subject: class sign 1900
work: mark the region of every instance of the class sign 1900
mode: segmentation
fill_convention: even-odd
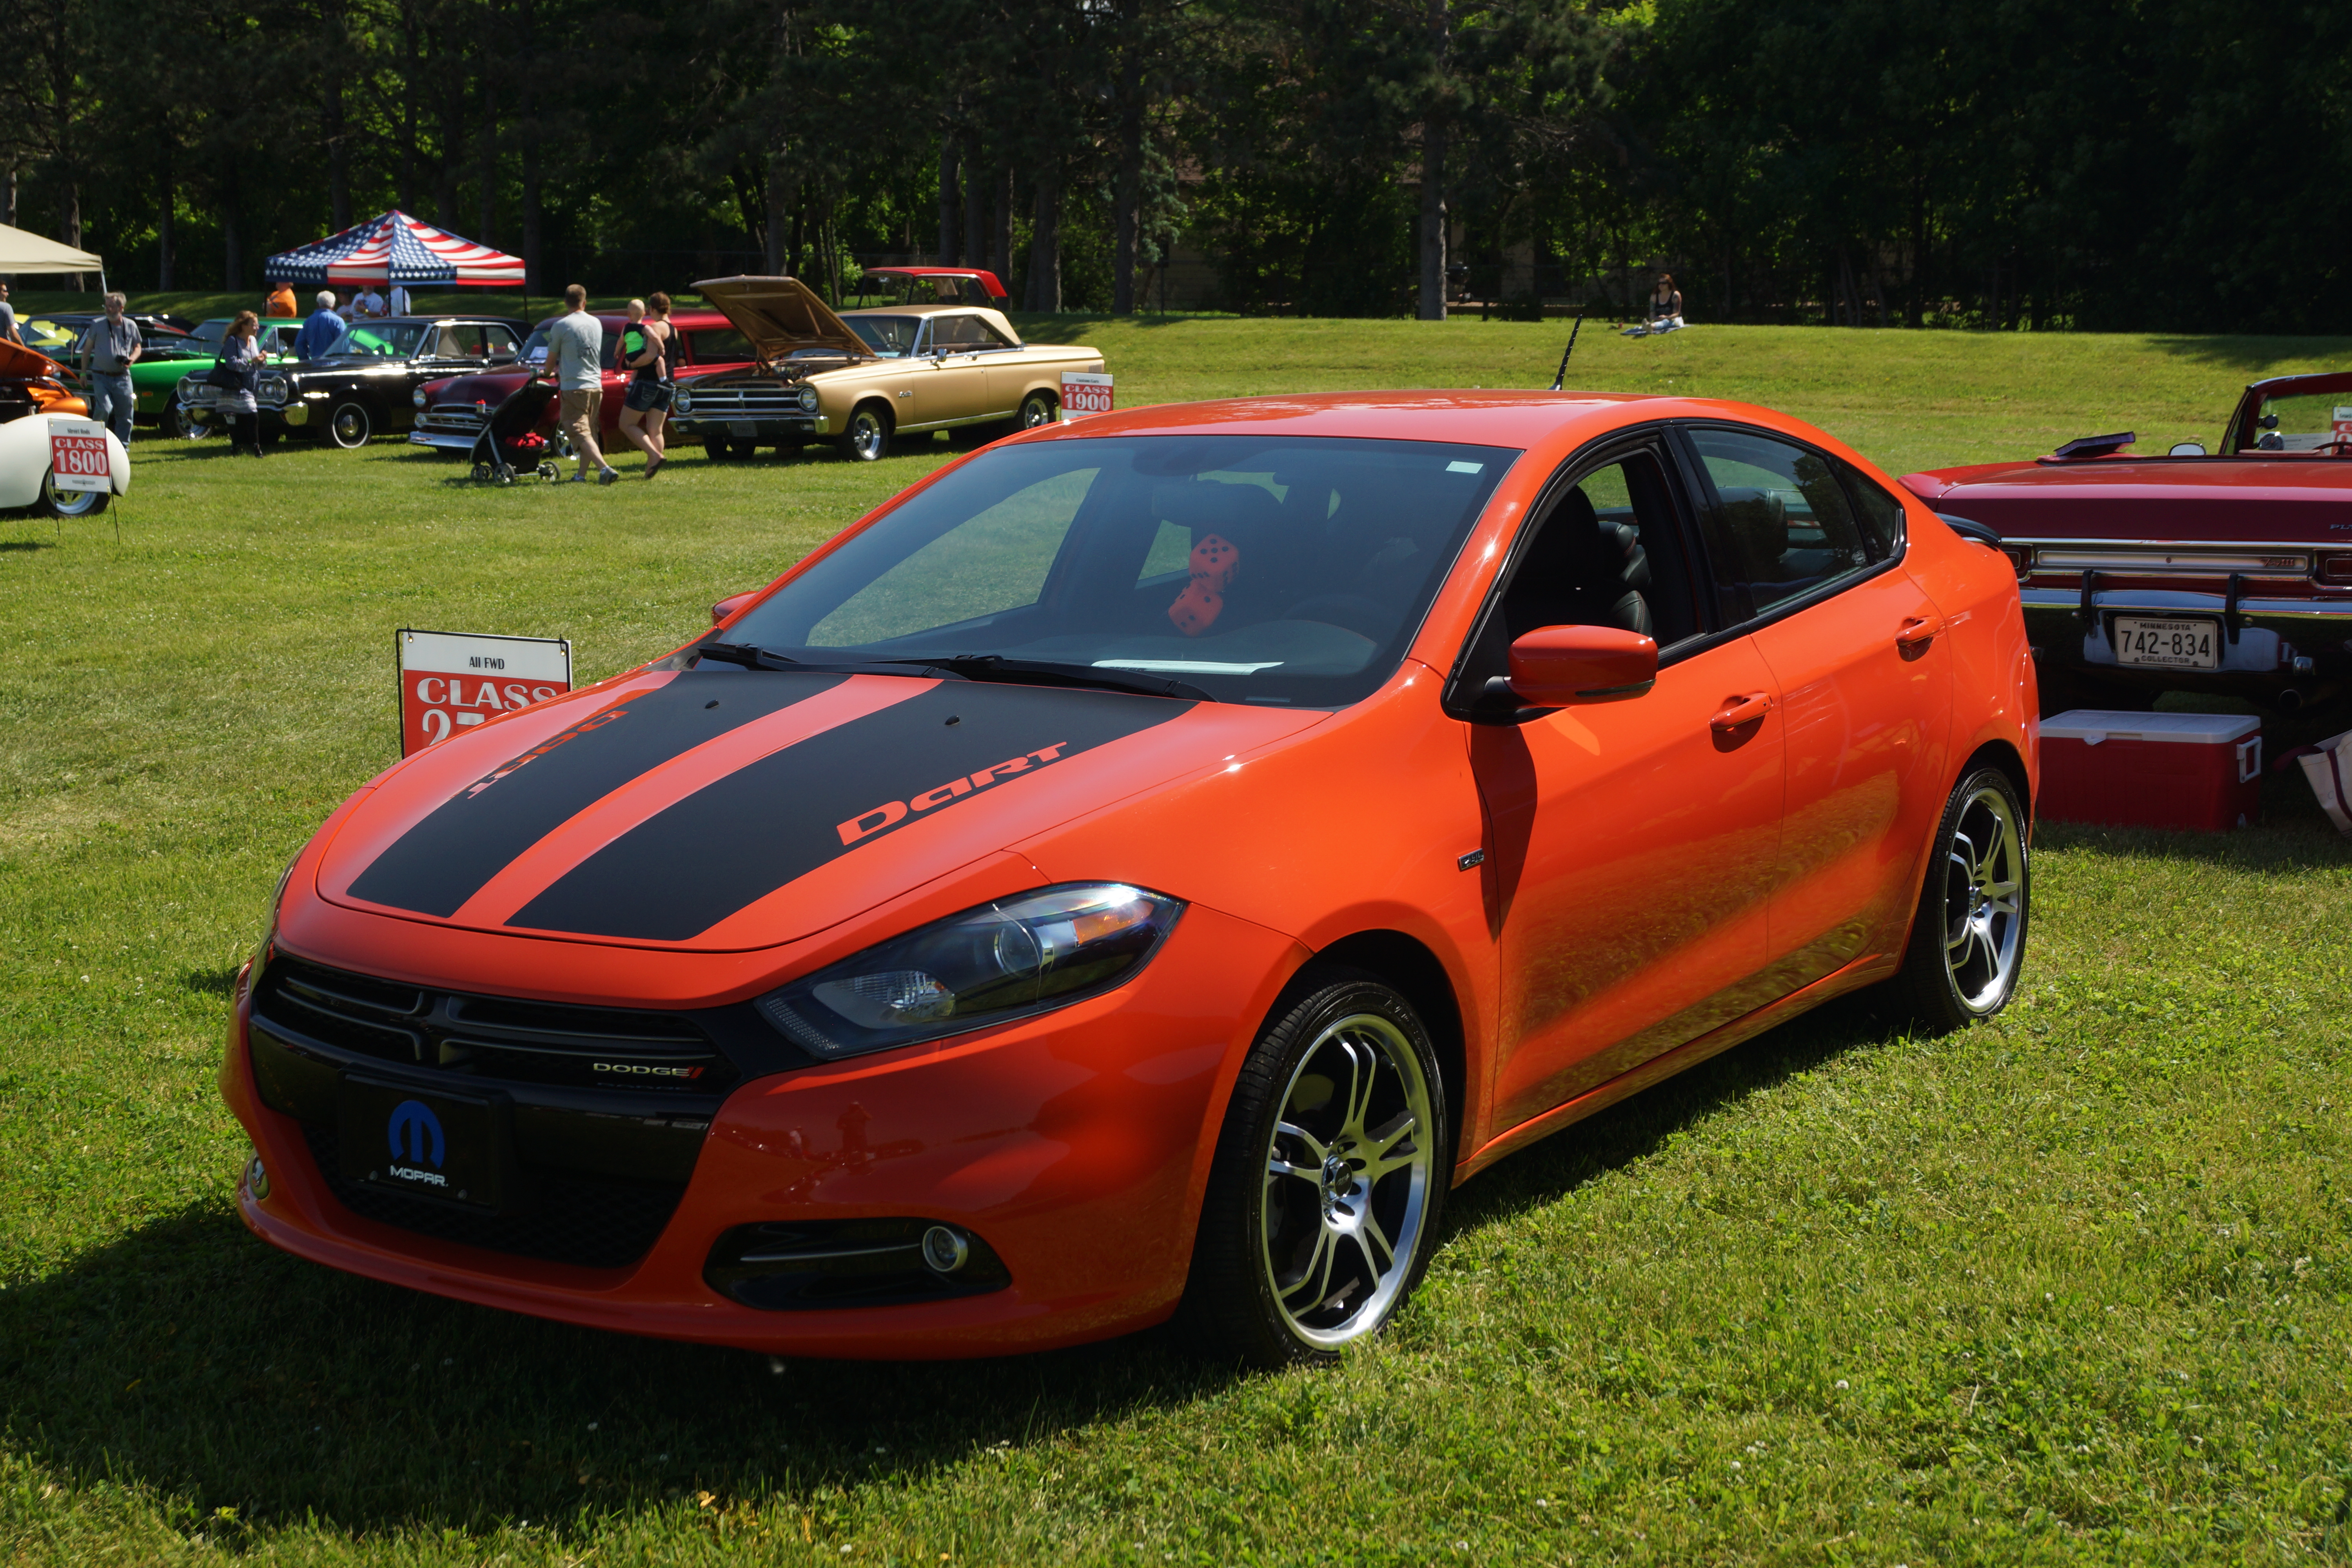
[[[571,690],[571,644],[565,639],[400,629],[397,634],[402,721],[402,755],[409,754],[503,713],[549,700]]]
[[[1065,372],[1060,379],[1064,418],[1109,413],[1113,410],[1114,380],[1111,374]]]

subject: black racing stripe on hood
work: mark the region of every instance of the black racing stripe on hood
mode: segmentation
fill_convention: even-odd
[[[705,742],[842,684],[844,675],[730,672],[724,674],[683,673],[657,690],[607,705],[466,786],[389,846],[350,884],[349,896],[376,904],[446,918],[530,847],[604,795]]]
[[[688,795],[581,862],[510,918],[509,927],[646,940],[685,941],[853,848],[1094,747],[1167,723],[1190,710],[1192,702],[1086,690],[952,682],[776,752]]]

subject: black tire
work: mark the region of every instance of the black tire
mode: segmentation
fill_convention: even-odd
[[[730,460],[731,454],[730,443],[723,438],[706,438],[702,443],[708,458],[714,462],[724,462]]]
[[[1025,430],[1055,421],[1058,417],[1058,400],[1054,395],[1044,391],[1032,391],[1023,400],[1014,419],[1016,428]]]
[[[40,489],[35,500],[35,510],[42,515],[56,518],[89,518],[103,513],[111,502],[111,491],[63,490],[56,488],[54,470],[45,473]]]
[[[1997,1015],[2011,1000],[2022,968],[2030,923],[2031,873],[2029,821],[2016,786],[2005,772],[1994,766],[1974,767],[1954,789],[1940,817],[1903,965],[1893,984],[1906,1011],[1927,1032],[1945,1034]]]
[[[340,449],[356,449],[368,444],[374,432],[375,417],[373,411],[363,403],[355,399],[347,399],[332,405],[321,428],[322,438],[329,444]]]
[[[752,461],[758,455],[758,443],[751,438],[730,441],[730,455],[735,461]]]
[[[162,434],[171,438],[186,439],[200,439],[205,432],[204,427],[193,424],[187,419],[185,411],[175,404],[166,405],[158,419]]]
[[[855,462],[874,462],[887,455],[891,444],[893,422],[887,409],[880,405],[870,403],[859,405],[851,415],[846,426],[836,441],[837,450],[844,458]]]
[[[1451,1174],[1452,1139],[1444,1082],[1425,1027],[1407,998],[1361,971],[1333,969],[1265,1029],[1241,1069],[1215,1152],[1181,1313],[1195,1342],[1214,1359],[1269,1368],[1333,1359],[1349,1344],[1377,1331],[1408,1299],[1427,1267]]]

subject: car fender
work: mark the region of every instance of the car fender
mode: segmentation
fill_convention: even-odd
[[[50,423],[65,416],[43,416],[18,419],[0,426],[0,507],[27,507],[36,503],[50,465]],[[112,493],[128,494],[131,469],[127,451],[110,428],[103,431],[110,456]]]

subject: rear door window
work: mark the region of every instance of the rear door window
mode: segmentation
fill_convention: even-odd
[[[1736,624],[1863,572],[1873,561],[1833,459],[1759,430],[1707,426],[1687,431],[1691,448],[1714,491],[1714,504],[1706,510],[1704,530],[1716,589],[1726,621]]]

